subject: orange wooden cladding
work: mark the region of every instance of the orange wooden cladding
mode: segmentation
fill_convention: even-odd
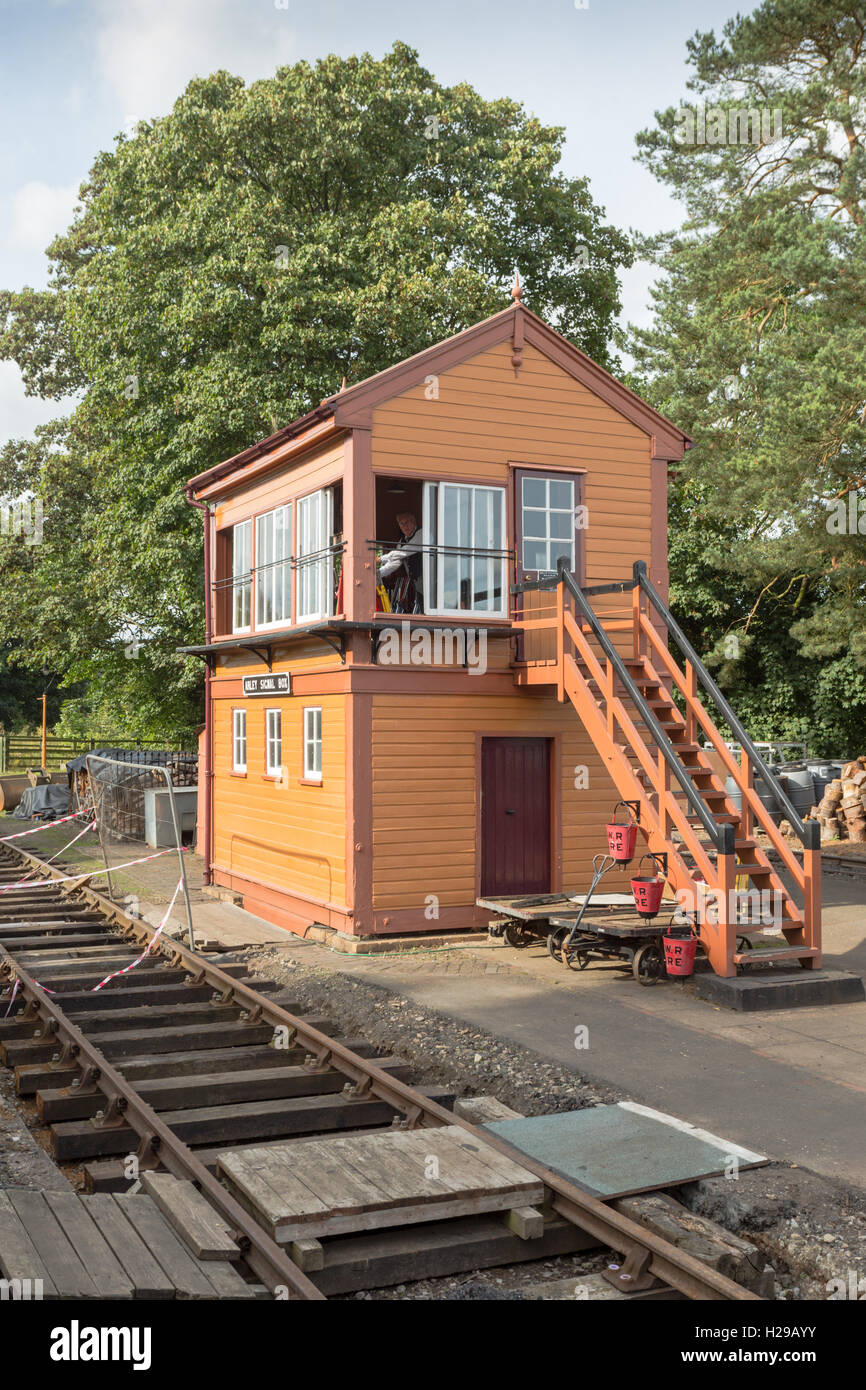
[[[289,887],[315,901],[345,906],[346,862],[345,698],[340,696],[315,696],[308,703],[322,708],[323,775],[321,785],[303,785],[303,709],[307,702],[293,697],[229,700],[217,699],[214,703],[214,865],[225,874],[254,878],[273,888]],[[282,760],[285,775],[278,781],[265,775],[265,710],[278,707],[282,712]],[[232,708],[247,709],[247,774],[232,773]]]
[[[385,694],[373,697],[372,761],[373,779],[374,907],[422,910],[432,894],[442,906],[472,906],[480,892],[480,821],[478,763],[480,737],[547,737],[556,743],[552,765],[553,797],[551,887],[579,888],[586,880],[606,816],[616,798],[615,789],[578,719],[551,694],[537,695],[516,691],[508,696],[416,696],[408,709],[403,699]]]

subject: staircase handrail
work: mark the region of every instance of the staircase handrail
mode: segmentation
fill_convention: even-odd
[[[773,793],[805,849],[818,849],[820,845],[820,828],[817,822],[803,822],[775,775],[769,768],[727,700],[650,580],[644,562],[639,561],[634,564],[635,581],[646,595],[679,647],[682,654],[690,664],[703,687],[711,697],[752,763]]]
[[[719,854],[734,854],[734,827],[726,823],[719,824],[714,820],[676,754],[674,748],[586,598],[569,570],[565,558],[558,561],[559,579],[571,595],[598,643],[639,712],[644,723],[650,730],[661,753]]]

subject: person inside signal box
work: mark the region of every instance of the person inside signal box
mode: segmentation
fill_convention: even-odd
[[[392,612],[419,613],[424,612],[423,591],[423,571],[424,533],[413,512],[406,512],[397,515],[397,522],[404,539],[392,550],[379,557],[379,577],[385,581],[399,574],[398,580],[389,586]]]

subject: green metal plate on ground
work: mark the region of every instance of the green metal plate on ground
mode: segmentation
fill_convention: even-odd
[[[532,1158],[544,1163],[593,1196],[610,1199],[674,1185],[732,1171],[735,1167],[753,1167],[768,1162],[768,1158],[659,1111],[628,1102],[560,1113],[499,1121],[483,1126]]]

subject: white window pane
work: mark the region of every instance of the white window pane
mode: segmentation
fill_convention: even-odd
[[[522,498],[524,506],[547,507],[547,485],[545,479],[533,478],[523,478],[523,493]]]
[[[548,512],[532,509],[523,509],[523,534],[525,538],[542,539],[547,539]]]
[[[549,479],[549,507],[556,509],[564,509],[573,510],[573,493],[574,485],[571,479]]]
[[[523,568],[530,571],[544,570],[548,568],[547,557],[547,546],[545,542],[533,540],[524,540],[523,551]]]
[[[570,539],[574,528],[574,520],[572,512],[561,512],[551,511],[550,516],[550,534],[553,539]]]

